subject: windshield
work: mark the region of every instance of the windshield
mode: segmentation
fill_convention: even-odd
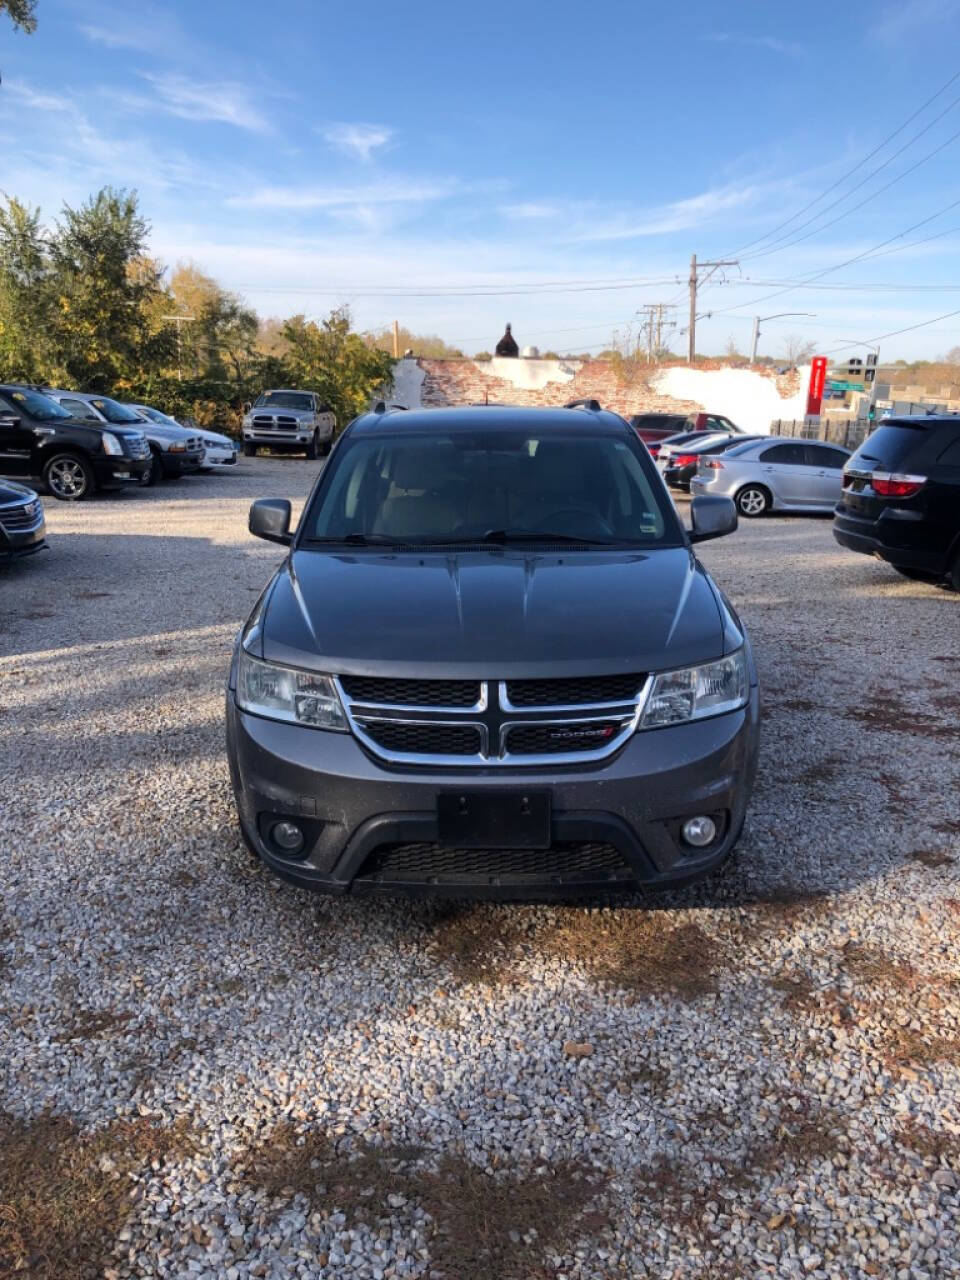
[[[113,400],[103,397],[93,398],[89,401],[106,420],[114,424],[133,424],[140,425],[142,420],[136,412]]]
[[[70,419],[74,416],[52,399],[39,393],[17,389],[3,392],[5,396],[18,408],[37,421],[48,421]]]
[[[154,408],[146,406],[128,406],[136,409],[151,422],[160,425],[171,426],[171,427],[180,425],[176,420],[169,416]]]
[[[528,542],[562,540],[602,545],[676,543],[682,537],[670,503],[632,436],[552,434],[496,429],[423,436],[406,434],[348,437],[338,450],[303,522],[306,540],[394,543]]]
[[[304,393],[278,391],[264,393],[257,400],[254,407],[271,407],[305,411],[310,411],[313,407],[311,395]]]

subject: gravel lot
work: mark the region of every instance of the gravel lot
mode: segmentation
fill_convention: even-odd
[[[839,549],[826,520],[767,519],[702,552],[750,628],[766,691],[761,772],[739,857],[718,879],[685,893],[609,906],[554,908],[324,900],[282,884],[252,862],[236,837],[223,743],[223,685],[232,638],[281,552],[246,535],[247,504],[255,496],[305,496],[318,464],[261,457],[227,475],[182,480],[73,507],[47,500],[51,552],[0,574],[0,839],[6,879],[0,906],[0,1272],[45,1277],[558,1277],[940,1277],[960,1275],[960,744],[960,600]]]

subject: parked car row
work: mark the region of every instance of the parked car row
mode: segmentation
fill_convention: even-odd
[[[161,478],[236,464],[237,448],[226,436],[184,427],[174,419],[149,406],[124,404],[105,396],[55,388],[8,383],[0,385],[0,476],[38,480],[54,498],[66,501],[82,500],[98,490],[116,489],[130,484],[152,485]]]

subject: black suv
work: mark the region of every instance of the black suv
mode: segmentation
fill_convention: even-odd
[[[151,461],[150,449],[143,431],[124,426],[101,425],[79,420],[49,397],[29,387],[13,384],[0,384],[0,476],[40,478],[55,498],[67,501],[84,499],[98,489],[114,489],[128,483],[138,484]]]
[[[907,578],[947,582],[960,591],[960,416],[898,417],[884,422],[851,457],[844,470],[842,499],[835,512],[834,535],[841,546],[884,559]]]

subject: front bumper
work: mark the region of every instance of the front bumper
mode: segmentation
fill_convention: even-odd
[[[159,455],[164,475],[172,477],[193,473],[199,470],[204,463],[205,451],[201,449],[182,453],[172,453],[168,451],[161,451]]]
[[[664,478],[669,487],[690,492],[692,478],[695,473],[695,469],[689,467],[677,468],[667,467],[663,473]]]
[[[202,464],[203,468],[229,466],[235,465],[237,461],[237,452],[233,447],[213,448],[207,447],[205,452]]]
[[[127,484],[139,484],[141,478],[151,464],[151,458],[139,459],[111,456],[95,456],[91,459],[98,487],[103,489],[120,487]]]
[[[32,528],[20,530],[6,530],[0,522],[0,562],[31,555],[46,547],[46,534],[45,521],[42,517]]]
[[[755,685],[743,710],[694,723],[638,733],[612,758],[584,767],[455,770],[389,768],[372,758],[352,736],[266,720],[238,710],[232,690],[227,692],[227,742],[232,781],[243,835],[250,848],[280,876],[299,885],[327,892],[415,892],[477,898],[566,898],[579,893],[678,885],[702,878],[724,862],[740,834],[755,772],[759,729],[758,691]],[[438,843],[437,796],[458,789],[495,792],[550,791],[552,849],[498,851],[495,871],[473,850],[445,850]],[[681,820],[703,813],[717,815],[721,836],[703,851],[683,847],[678,835]],[[297,822],[307,837],[302,857],[285,856],[269,839],[271,824],[284,819]],[[569,859],[572,846],[588,848],[579,861]],[[598,866],[591,865],[590,848],[604,851]]]

